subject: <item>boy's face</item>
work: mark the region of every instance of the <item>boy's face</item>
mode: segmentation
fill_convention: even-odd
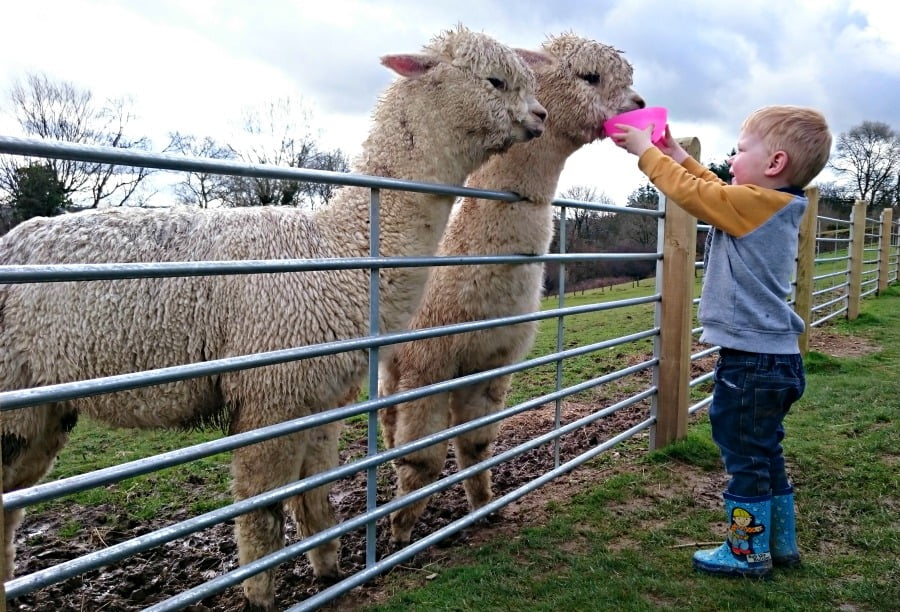
[[[742,131],[737,144],[737,152],[728,161],[733,178],[731,184],[740,185],[746,184],[757,185],[766,185],[767,179],[766,171],[770,166],[772,157],[762,140],[752,133]]]

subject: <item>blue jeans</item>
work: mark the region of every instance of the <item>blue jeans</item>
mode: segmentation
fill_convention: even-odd
[[[783,355],[747,352],[724,348],[720,352],[714,375],[713,399],[709,412],[713,439],[719,447],[726,470],[731,477],[727,491],[732,494],[744,497],[768,496],[772,491],[786,491],[790,486],[786,472],[781,443],[784,437],[783,420],[791,405],[802,396],[805,389],[805,372],[800,354]]]

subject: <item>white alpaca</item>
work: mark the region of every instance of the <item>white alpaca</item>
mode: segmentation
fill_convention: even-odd
[[[509,151],[490,160],[469,178],[468,186],[518,193],[523,199],[513,203],[467,198],[454,213],[437,251],[443,255],[546,254],[553,232],[551,203],[566,159],[581,146],[604,136],[601,131],[603,120],[618,113],[644,106],[644,101],[632,89],[632,66],[613,48],[569,33],[550,38],[541,49],[555,61],[535,68],[539,97],[550,113],[542,140],[513,146]],[[413,329],[535,312],[540,308],[543,268],[542,264],[504,265],[433,267],[419,308],[408,326]],[[514,363],[524,358],[532,346],[537,325],[530,323],[417,341],[397,346],[381,364],[380,395],[386,395]],[[389,448],[502,409],[510,382],[510,375],[449,392],[395,405],[380,413],[384,439]],[[448,447],[445,441],[395,460],[398,497],[435,481],[445,462]],[[487,426],[453,439],[460,470],[486,459],[499,426]],[[392,540],[399,545],[409,541],[414,523],[424,510],[427,499],[395,512],[391,518]],[[486,470],[463,482],[470,507],[479,508],[491,499],[490,472]]]
[[[368,332],[368,271],[367,270],[12,285],[0,286],[0,389],[11,390],[365,336]],[[534,98],[534,77],[521,56],[486,35],[459,28],[437,35],[419,54],[385,56],[382,63],[402,76],[386,90],[374,111],[374,125],[353,168],[356,173],[458,185],[491,155],[542,133],[545,110]],[[313,216],[292,208],[113,210],[36,219],[22,224],[0,240],[0,265],[31,264],[355,257],[369,256],[369,189],[342,188],[330,207]],[[31,486],[47,473],[81,413],[114,426],[149,428],[187,427],[212,421],[225,423],[232,434],[331,409],[366,374],[367,354],[358,351],[1,413],[4,492]],[[337,424],[235,450],[232,465],[234,498],[241,500],[337,465]],[[384,190],[381,196],[381,256],[433,255],[449,215],[453,197]],[[387,269],[380,274],[380,324],[383,330],[401,330],[417,305],[427,274],[423,268]],[[238,517],[235,525],[241,565],[282,548],[284,511],[277,505]],[[322,486],[287,503],[304,537],[335,524],[326,486]],[[274,608],[274,572],[270,570],[247,579],[243,584],[247,607],[268,610]],[[316,575],[329,580],[339,577],[339,542],[335,539],[308,554]],[[13,572],[15,530],[22,518],[21,509],[5,513],[6,567]]]

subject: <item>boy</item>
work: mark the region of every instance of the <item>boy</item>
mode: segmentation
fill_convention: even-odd
[[[673,202],[712,225],[704,258],[705,273],[698,316],[704,330],[700,340],[721,347],[715,371],[713,399],[709,412],[712,434],[731,479],[723,494],[729,531],[725,543],[716,549],[696,551],[693,561],[695,569],[708,573],[743,576],[766,576],[774,564],[793,566],[801,561],[795,538],[793,490],[786,473],[781,443],[784,436],[783,417],[805,389],[805,375],[797,338],[804,330],[803,320],[786,303],[797,250],[799,226],[807,205],[802,189],[823,169],[830,155],[831,137],[825,118],[813,109],[791,106],[767,106],[751,114],[743,124],[736,153],[728,161],[733,179],[729,185],[688,155],[667,130],[658,148],[651,144],[650,131],[619,124],[612,140],[639,158],[639,168]]]

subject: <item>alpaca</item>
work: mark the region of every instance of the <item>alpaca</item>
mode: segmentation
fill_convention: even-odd
[[[452,215],[437,252],[442,255],[545,254],[551,242],[553,227],[551,203],[566,159],[583,145],[604,137],[601,125],[610,116],[644,106],[644,101],[632,89],[632,67],[616,49],[569,33],[549,38],[541,49],[555,60],[551,64],[535,67],[539,96],[550,112],[545,133],[540,141],[516,145],[502,155],[494,157],[470,176],[467,186],[518,193],[522,199],[512,203],[466,197]],[[535,312],[540,308],[543,266],[539,263],[520,265],[490,265],[433,267],[420,306],[408,326],[413,329]],[[382,360],[379,393],[383,396],[521,361],[533,345],[537,323],[515,325],[400,344]],[[392,448],[503,408],[511,377],[504,376],[453,391],[391,406],[379,413],[386,445]],[[446,441],[394,460],[398,497],[435,481],[448,456]],[[489,425],[453,438],[459,469],[464,469],[487,458],[500,425]],[[399,546],[409,542],[413,526],[427,504],[427,498],[391,514],[392,541]],[[492,497],[489,469],[463,481],[468,503],[473,509],[485,505]]]
[[[344,270],[301,273],[0,285],[0,390],[19,389],[364,336],[368,335],[368,270]],[[356,173],[435,183],[460,184],[490,156],[542,133],[546,112],[534,97],[534,76],[522,55],[488,36],[459,27],[436,36],[419,54],[386,55],[381,62],[399,75],[381,97],[373,112],[373,126],[353,167]],[[224,209],[115,209],[28,220],[0,240],[0,265],[75,263],[362,257],[369,256],[369,189],[345,186],[327,208],[314,215],[283,207]],[[119,428],[182,428],[218,422],[234,434],[333,408],[366,373],[367,352],[356,351],[1,413],[4,492],[31,486],[47,473],[81,413]],[[232,462],[232,493],[238,501],[338,465],[337,423],[235,450]],[[381,194],[381,256],[433,255],[448,218],[454,197],[385,190]],[[401,267],[380,272],[380,326],[385,331],[402,329],[417,305],[428,271]],[[284,508],[279,504],[238,517],[235,528],[241,566],[279,549],[284,540]],[[304,538],[336,523],[328,499],[329,487],[320,487],[286,502]],[[246,607],[265,610],[274,609],[274,571],[268,570],[243,581]],[[337,538],[308,553],[315,575],[330,582],[340,576]],[[5,512],[5,551],[8,572],[13,571],[15,531],[23,512]]]

